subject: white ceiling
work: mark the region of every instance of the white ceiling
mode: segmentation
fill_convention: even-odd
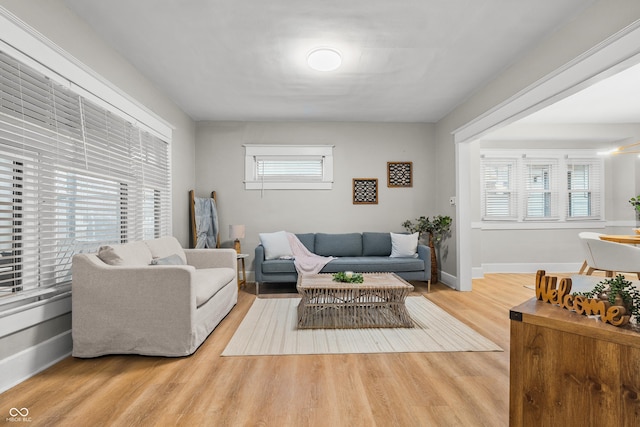
[[[631,67],[612,76],[598,82],[575,94],[561,100],[548,107],[520,120],[519,123],[534,124],[560,124],[564,123],[577,124],[600,123],[620,124],[629,123],[640,123],[640,64]]]
[[[65,4],[82,18],[109,44],[126,58],[195,120],[270,120],[436,122],[557,28],[594,2],[590,0],[405,0],[401,1],[379,0],[188,0],[64,0]],[[331,46],[343,52],[343,66],[336,72],[324,73],[311,70],[305,62],[307,52],[319,46]]]

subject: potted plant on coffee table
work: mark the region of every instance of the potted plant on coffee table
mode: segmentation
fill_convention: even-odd
[[[449,235],[452,222],[452,218],[448,216],[437,215],[431,219],[426,216],[421,216],[415,220],[415,223],[409,220],[402,223],[402,226],[411,233],[419,232],[419,236],[428,235],[428,245],[431,251],[431,276],[432,280],[438,280],[438,263],[435,248],[445,238]]]

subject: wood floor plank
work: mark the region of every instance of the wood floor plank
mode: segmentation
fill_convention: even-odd
[[[11,407],[30,408],[31,426],[52,425],[134,426],[363,426],[451,426],[508,426],[509,368],[509,309],[533,296],[534,274],[489,274],[483,279],[474,281],[472,292],[456,292],[441,284],[433,284],[430,294],[424,285],[415,282],[414,295],[423,295],[501,347],[505,352],[362,354],[220,357],[221,353],[255,299],[251,284],[241,291],[237,305],[193,356],[182,358],[168,358],[118,355],[87,359],[68,358],[0,395],[0,419],[4,420]]]

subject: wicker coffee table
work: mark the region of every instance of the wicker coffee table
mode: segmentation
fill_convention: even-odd
[[[405,306],[405,299],[415,287],[393,273],[363,273],[364,283],[345,283],[333,281],[333,274],[299,275],[297,285],[297,289],[302,298],[298,306],[298,328],[304,329],[315,328],[395,328],[399,327],[410,328],[414,325]]]

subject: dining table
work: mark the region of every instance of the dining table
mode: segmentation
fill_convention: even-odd
[[[611,235],[603,234],[598,237],[602,240],[610,241],[619,243],[634,244],[640,244],[640,234],[628,235]]]

